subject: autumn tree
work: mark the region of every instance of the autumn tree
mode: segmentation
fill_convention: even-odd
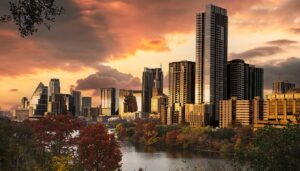
[[[108,129],[100,123],[88,126],[84,128],[80,131],[80,135],[78,141],[78,151],[79,161],[82,166],[88,170],[105,171],[114,170],[120,167],[120,163],[122,156],[119,145],[115,139],[114,134],[108,134]]]
[[[54,22],[57,16],[61,15],[64,10],[62,6],[57,5],[57,4],[56,0],[19,0],[16,2],[10,1],[9,4],[9,13],[4,15],[0,16],[0,22],[5,23],[10,21],[15,23],[22,37],[27,37],[25,36],[31,35],[39,29],[36,28],[40,25],[45,25],[49,30],[52,22]]]
[[[174,146],[176,145],[177,136],[181,133],[180,132],[176,130],[175,130],[168,132],[166,135],[166,140],[165,140],[167,145]]]
[[[116,127],[116,130],[117,136],[120,140],[124,140],[124,139],[127,135],[127,130],[125,126],[123,124],[119,123]]]
[[[74,117],[70,115],[49,115],[36,121],[32,121],[28,123],[33,129],[40,145],[45,149],[50,151],[53,155],[54,156],[65,156],[74,155],[74,149],[76,134],[82,127],[83,126],[83,122]]]
[[[144,134],[143,136],[145,140],[146,145],[151,145],[156,143],[157,141],[158,143],[159,138],[157,136],[156,123],[152,121],[148,123],[145,123],[143,127],[144,127],[143,132],[144,130]]]

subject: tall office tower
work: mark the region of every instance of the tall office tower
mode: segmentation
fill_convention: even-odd
[[[290,82],[286,80],[287,81],[277,81],[273,82],[272,86],[273,94],[280,93],[285,93],[290,90],[295,88],[295,84],[294,83],[290,83]]]
[[[227,10],[210,4],[206,6],[205,12],[197,14],[196,37],[196,88],[195,92],[196,100],[196,104],[205,103],[209,103],[212,107],[210,116],[211,120],[211,124],[217,125],[219,119],[218,114],[218,104],[220,100],[226,99],[227,95],[227,52],[228,46],[228,21]]]
[[[60,92],[60,83],[59,79],[54,78],[52,79],[51,79],[49,83],[48,96],[49,97],[48,100],[51,100],[51,96],[54,94],[59,94]]]
[[[90,116],[90,110],[92,106],[92,97],[82,97],[82,103],[81,107],[82,115],[86,117],[89,116]]]
[[[75,113],[72,113],[76,116],[80,116],[81,114],[81,104],[82,106],[81,99],[81,92],[79,91],[71,90],[71,94],[73,98],[73,107],[74,111],[73,112]]]
[[[232,98],[230,97],[236,97],[238,101],[239,100],[252,100],[257,96],[263,99],[263,69],[261,68],[257,68],[244,62],[243,60],[239,59],[235,59],[233,60],[228,62],[228,99]]]
[[[39,84],[35,90],[32,96],[29,104],[29,108],[32,108],[32,114],[29,115],[36,116],[44,116],[45,112],[47,112],[47,105],[48,91],[48,87],[43,84],[44,83],[39,83]]]
[[[124,107],[124,111],[123,111],[124,113],[131,112],[136,112],[138,109],[136,98],[135,95],[134,97],[132,91],[130,91],[128,95],[124,96],[125,97],[123,103]]]
[[[169,92],[168,103],[169,107],[168,112],[168,124],[174,124],[183,123],[184,121],[184,114],[183,109],[185,104],[193,104],[195,101],[195,62],[185,61],[181,61],[177,62],[173,62],[169,64]]]
[[[51,100],[52,101],[48,102],[48,114],[63,115],[68,114],[68,113],[73,111],[74,106],[73,105],[73,96],[72,96],[68,94],[62,94],[58,93],[60,94],[54,94],[51,96]]]
[[[102,115],[110,116],[113,115],[117,115],[118,113],[118,109],[119,93],[117,89],[115,88],[100,88],[100,103],[101,107]]]
[[[21,108],[23,109],[27,109],[29,105],[29,101],[27,97],[23,97],[21,100]]]
[[[249,74],[249,65],[244,62],[243,60],[239,59],[235,59],[228,62],[228,99],[230,99],[232,97],[236,97],[238,101],[239,100],[242,100],[249,99]]]
[[[161,68],[152,68],[154,69],[148,68],[144,68],[143,76],[142,81],[142,111],[145,112],[151,112],[151,100],[152,96],[154,96],[162,94],[163,90],[163,73]]]
[[[249,97],[251,100],[258,96],[259,97],[262,99],[264,99],[264,92],[263,94],[264,88],[264,69],[262,68],[256,68],[255,66],[251,65],[249,65]]]

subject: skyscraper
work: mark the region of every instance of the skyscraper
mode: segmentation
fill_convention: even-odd
[[[60,92],[60,83],[59,79],[58,79],[55,78],[51,79],[49,83],[48,96],[49,97],[48,100],[52,100],[50,99],[53,94],[59,94]]]
[[[169,92],[168,103],[169,107],[168,112],[168,124],[179,123],[185,122],[184,121],[184,114],[183,109],[185,104],[193,104],[195,101],[195,62],[185,61],[181,61],[177,62],[173,62],[169,64]]]
[[[112,115],[117,115],[118,113],[118,108],[119,96],[118,89],[114,88],[100,88],[100,103],[102,114],[103,115],[111,116]]]
[[[21,100],[21,108],[23,109],[27,109],[29,104],[29,101],[27,97],[23,97]]]
[[[39,83],[39,84],[35,90],[30,100],[29,107],[30,108],[32,108],[32,116],[44,116],[45,112],[47,112],[47,105],[48,91],[48,87],[43,84],[44,83]]]
[[[251,65],[249,65],[249,84],[249,89],[250,93],[249,97],[251,100],[258,96],[259,97],[262,99],[264,99],[264,69],[262,68],[256,68],[255,66]]]
[[[74,111],[73,111],[75,116],[80,116],[81,114],[81,104],[82,106],[81,99],[81,92],[79,91],[71,90],[71,94],[73,98],[73,105]]]
[[[195,92],[196,96],[196,103],[207,103],[211,104],[212,108],[210,116],[211,120],[211,124],[215,124],[216,125],[219,118],[218,115],[218,104],[220,100],[226,99],[227,95],[227,63],[228,25],[228,21],[227,10],[210,4],[206,6],[205,12],[197,14],[196,36],[196,88]]]
[[[290,82],[286,80],[287,81],[277,81],[273,82],[272,86],[272,90],[274,91],[272,91],[274,94],[279,93],[285,93],[290,90],[295,88],[295,84],[294,83],[290,83]]]
[[[163,90],[163,73],[161,68],[152,68],[154,69],[148,68],[144,68],[143,76],[142,81],[142,111],[145,112],[151,112],[151,98],[154,96],[162,94]]]
[[[255,96],[259,96],[262,100],[263,98],[263,69],[261,68],[256,68],[255,66],[247,64],[243,60],[239,59],[235,59],[233,60],[228,62],[228,99],[232,98],[230,97],[236,97],[238,101],[239,100],[253,100]]]

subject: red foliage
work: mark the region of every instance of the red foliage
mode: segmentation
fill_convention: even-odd
[[[100,123],[88,126],[84,128],[80,131],[80,135],[78,141],[78,151],[79,159],[82,165],[88,170],[106,171],[110,170],[114,170],[120,167],[120,161],[122,160],[122,156],[119,145],[115,139],[113,134],[110,135],[105,127]]]
[[[49,115],[39,120],[33,121],[28,122],[31,127],[32,127],[35,134],[40,145],[44,147],[45,149],[49,149],[52,153],[53,155],[58,156],[65,155],[69,155],[73,153],[73,147],[75,144],[75,139],[74,135],[76,131],[80,130],[83,125],[83,122],[70,115]]]
[[[157,133],[156,128],[156,124],[154,122],[150,122],[145,124],[144,125],[144,137],[147,143],[151,138],[152,138],[156,137]]]
[[[173,131],[171,131],[167,133],[165,141],[166,141],[166,144],[173,146],[177,145],[176,144],[177,136],[181,133],[179,131],[175,130]]]

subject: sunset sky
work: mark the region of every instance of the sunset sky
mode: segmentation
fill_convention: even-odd
[[[83,91],[83,95],[95,95],[95,90],[101,87],[113,87],[131,89],[141,89],[141,75],[144,67],[163,67],[164,75],[167,75],[169,62],[181,60],[195,60],[195,19],[196,13],[204,11],[205,4],[211,3],[226,8],[229,16],[229,59],[240,58],[251,64],[265,68],[265,87],[266,93],[270,92],[271,83],[279,78],[300,84],[300,0],[215,0],[211,1],[205,0],[63,0],[62,5],[65,9],[65,13],[57,18],[50,31],[43,26],[39,27],[39,31],[32,36],[21,38],[16,27],[12,23],[6,24],[0,24],[0,106],[5,109],[9,109],[19,103],[20,99],[24,96],[30,97],[39,82],[48,85],[50,78],[60,78],[63,93],[69,93],[70,86]],[[9,0],[0,0],[0,15],[7,13]],[[93,98],[95,106],[97,103],[97,95]]]

